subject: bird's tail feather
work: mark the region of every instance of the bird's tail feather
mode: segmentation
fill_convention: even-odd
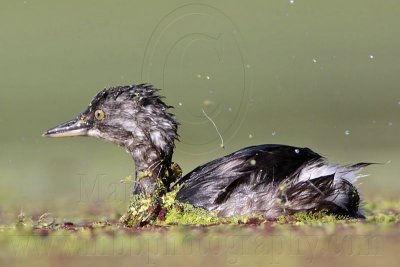
[[[360,169],[368,165],[367,163],[359,163],[359,164],[347,166],[314,166],[313,168],[303,170],[300,174],[298,180],[290,185],[281,193],[280,198],[284,204],[284,213],[291,214],[298,212],[316,212],[323,211],[338,215],[344,215],[359,218],[363,217],[359,207],[360,205],[360,197],[356,186],[353,184],[359,177],[358,173]],[[317,177],[314,176],[320,173],[329,172],[333,169],[337,171],[335,172]],[[307,179],[303,176],[306,171],[312,176]]]

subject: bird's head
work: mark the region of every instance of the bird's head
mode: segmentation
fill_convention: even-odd
[[[48,130],[42,135],[50,137],[91,136],[109,141],[125,148],[131,154],[135,161],[137,171],[144,171],[157,161],[161,160],[169,164],[171,160],[174,147],[174,142],[177,137],[177,123],[173,115],[167,111],[170,107],[163,102],[161,97],[157,94],[157,90],[146,84],[141,85],[121,86],[104,89],[95,96],[87,108],[75,118]]]

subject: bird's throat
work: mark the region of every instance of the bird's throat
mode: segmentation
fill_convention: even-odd
[[[139,193],[152,194],[157,188],[161,183],[167,187],[169,186],[169,179],[171,160],[171,155],[166,156],[161,154],[158,150],[149,144],[148,146],[143,146],[143,145],[132,147],[128,151],[131,155],[135,164],[136,182],[135,193]]]

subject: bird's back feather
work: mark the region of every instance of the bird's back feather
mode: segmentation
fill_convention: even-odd
[[[300,211],[312,211],[325,210],[329,212],[344,214],[354,216],[358,212],[359,198],[357,191],[352,183],[356,180],[356,174],[366,163],[349,166],[328,165],[323,157],[309,149],[282,145],[260,145],[245,148],[221,158],[217,159],[198,167],[179,180],[177,184],[183,184],[182,188],[178,193],[177,198],[181,201],[216,212],[221,216],[229,217],[230,216],[261,213],[269,217],[274,217],[284,214],[288,214]]]

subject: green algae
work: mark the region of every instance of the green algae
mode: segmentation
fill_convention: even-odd
[[[175,199],[177,193],[180,187],[176,187],[172,192],[168,192],[168,188],[170,184],[178,179],[183,175],[180,167],[177,163],[173,163],[170,170],[173,172],[168,174],[168,169],[164,176],[156,180],[155,188],[152,193],[143,193],[135,194],[131,197],[128,210],[120,219],[120,222],[127,227],[142,226],[153,223],[157,218],[161,210],[166,208],[173,203],[173,200],[168,200],[172,197]],[[149,172],[145,171],[139,174],[138,179],[141,179],[153,175]]]
[[[162,225],[175,225],[173,224],[182,225],[204,225],[217,224],[223,222],[224,220],[220,218],[216,215],[205,210],[200,208],[197,208],[187,203],[183,203],[175,202],[173,206],[167,209],[167,213],[164,220],[159,220],[155,223]]]
[[[231,223],[246,222],[248,217],[242,216],[227,218],[221,218],[215,213],[199,208],[187,203],[183,203],[177,200],[176,196],[181,187],[178,186],[172,191],[161,194],[159,193],[163,190],[151,195],[140,194],[132,196],[127,213],[121,218],[120,222],[127,227],[139,226],[143,226],[147,224],[152,224],[165,226],[166,225],[209,225],[225,223]]]

